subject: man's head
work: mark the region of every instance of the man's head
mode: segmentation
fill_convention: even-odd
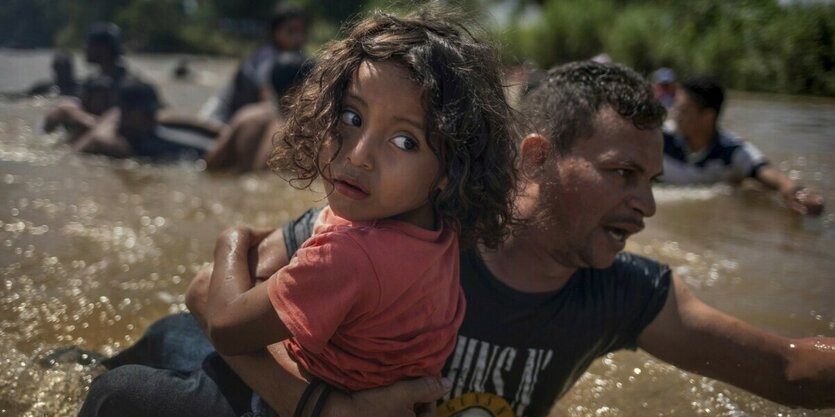
[[[637,73],[621,65],[587,62],[569,64],[554,68],[523,100],[522,111],[527,118],[529,134],[522,141],[520,149],[523,180],[519,202],[520,215],[534,223],[530,230],[539,235],[539,244],[546,245],[552,257],[566,267],[607,267],[623,247],[627,238],[643,228],[643,218],[654,215],[655,205],[651,188],[651,181],[661,173],[663,153],[660,128],[665,116],[664,109],[653,95],[650,84]]]
[[[270,18],[269,27],[269,37],[275,47],[280,50],[285,51],[300,51],[306,42],[310,21],[310,17],[302,7],[295,5],[280,4],[274,9]]]
[[[118,26],[109,22],[99,22],[92,25],[87,34],[86,41],[86,48],[85,52],[87,62],[99,65],[107,65],[116,61],[122,55],[121,36],[121,32]]]
[[[101,115],[110,108],[115,105],[114,88],[113,90],[114,82],[112,78],[106,75],[100,75],[86,80],[82,86],[80,99],[83,107],[86,111],[95,115]]]
[[[673,113],[679,131],[686,137],[691,136],[712,135],[715,131],[724,100],[724,89],[716,80],[710,77],[701,76],[688,78],[681,85],[681,94],[677,95]]]
[[[121,113],[119,127],[119,133],[129,140],[135,140],[140,139],[151,133],[156,125],[156,113],[160,106],[157,94],[155,90],[151,85],[138,81],[130,81],[121,86],[118,91],[117,98],[118,106]]]
[[[673,106],[677,90],[676,75],[674,71],[670,68],[662,67],[653,72],[651,77],[652,81],[653,89],[655,95],[665,108],[670,108]]]

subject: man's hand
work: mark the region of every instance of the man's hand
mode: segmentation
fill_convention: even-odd
[[[451,387],[451,382],[445,378],[424,377],[418,379],[398,382],[388,386],[361,391],[348,395],[334,392],[328,400],[323,411],[323,415],[329,417],[359,417],[363,416],[376,417],[435,417],[435,404]]]
[[[807,189],[795,187],[787,193],[783,193],[783,197],[790,209],[802,215],[813,216],[819,216],[822,214],[824,207],[824,199],[819,195]]]

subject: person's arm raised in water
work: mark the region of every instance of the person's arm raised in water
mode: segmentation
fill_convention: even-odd
[[[766,165],[757,169],[754,175],[756,179],[768,188],[778,191],[790,209],[802,215],[814,216],[818,216],[822,214],[824,207],[824,200],[821,196],[810,190],[798,185],[775,168],[769,165]]]
[[[677,367],[729,383],[781,404],[809,408],[835,408],[835,338],[813,337],[798,339],[785,338],[764,331],[706,305],[695,296],[680,279],[673,277],[673,287],[661,312],[644,330],[638,340],[639,346],[654,356]]]

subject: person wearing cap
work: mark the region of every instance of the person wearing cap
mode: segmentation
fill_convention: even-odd
[[[192,124],[162,121],[159,114],[160,104],[157,94],[153,86],[139,81],[131,80],[122,85],[117,92],[117,107],[106,112],[98,123],[72,145],[75,151],[99,154],[115,157],[138,157],[159,160],[186,159],[197,159],[213,145],[214,133]]]
[[[237,111],[248,104],[259,102],[266,98],[270,89],[269,77],[273,59],[280,53],[296,53],[303,57],[302,49],[307,39],[307,34],[310,24],[310,17],[301,6],[281,4],[275,7],[269,22],[267,32],[268,44],[263,46],[241,63],[230,83],[216,96],[208,100],[200,111],[200,115],[205,118],[222,122],[227,124]]]
[[[822,197],[792,180],[770,165],[764,155],[753,145],[718,127],[718,122],[725,96],[723,87],[711,77],[697,76],[688,79],[681,83],[680,92],[676,96],[671,115],[677,126],[677,131],[664,133],[664,173],[660,180],[673,184],[701,184],[721,182],[738,183],[748,178],[754,179],[769,189],[778,191],[790,209],[802,215],[819,216],[824,209],[824,201]]]
[[[672,69],[664,67],[653,72],[651,77],[654,95],[668,111],[673,107],[677,90],[676,75]]]
[[[270,100],[247,105],[237,112],[230,123],[221,133],[212,148],[206,155],[207,171],[230,170],[245,172],[266,169],[268,159],[273,147],[272,137],[285,125],[287,109],[283,100],[288,91],[303,79],[310,69],[311,63],[299,54],[293,53],[279,53],[273,63],[270,76]]]

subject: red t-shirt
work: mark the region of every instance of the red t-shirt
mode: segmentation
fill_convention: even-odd
[[[268,280],[270,299],[280,318],[294,336],[284,344],[293,358],[310,372],[338,388],[354,391],[390,384],[399,380],[431,375],[439,376],[444,363],[454,347],[456,334],[465,314],[465,301],[459,282],[459,252],[457,235],[451,229],[428,230],[400,221],[351,222],[333,214],[329,207],[320,214],[313,236],[305,242],[287,266]]]

